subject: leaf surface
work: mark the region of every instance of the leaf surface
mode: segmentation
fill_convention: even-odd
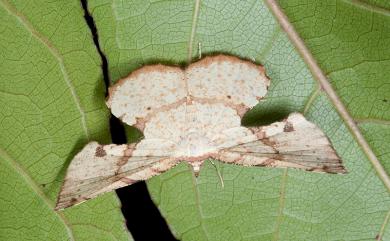
[[[63,180],[66,168],[73,157],[89,140],[110,141],[108,129],[108,112],[104,104],[104,90],[99,57],[92,41],[92,37],[83,17],[83,11],[79,1],[0,1],[0,56],[0,191],[0,211],[1,215],[0,240],[130,240],[119,207],[119,202],[113,192],[75,208],[64,211],[55,212],[54,207],[57,195]]]
[[[135,1],[92,1],[90,8],[98,27],[102,49],[108,58],[111,80],[115,81],[141,65],[158,62],[182,64],[199,56],[198,49],[203,55],[223,52],[240,56],[264,64],[272,81],[268,96],[244,118],[244,124],[258,124],[267,123],[286,116],[288,112],[299,111],[325,131],[344,162],[349,173],[345,175],[323,175],[293,170],[239,167],[217,163],[225,184],[222,189],[214,166],[209,163],[205,165],[198,179],[194,178],[186,165],[180,165],[171,171],[148,182],[150,192],[177,237],[184,240],[358,240],[389,239],[389,217],[390,197],[383,178],[378,175],[372,161],[366,154],[354,132],[328,96],[322,91],[303,58],[303,53],[295,48],[285,32],[292,29],[282,30],[277,20],[262,1]],[[387,1],[366,1],[280,1],[284,10],[318,62],[352,117],[356,121],[371,149],[384,168],[389,172],[388,156],[389,142],[389,77],[390,16]]]

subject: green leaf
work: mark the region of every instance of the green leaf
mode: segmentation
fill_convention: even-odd
[[[312,66],[305,62],[301,50],[296,49],[267,6],[260,0],[236,1],[209,0],[191,1],[136,1],[105,0],[91,2],[89,7],[97,25],[101,46],[108,59],[111,78],[114,82],[140,66],[156,62],[179,64],[188,63],[188,59],[197,59],[199,46],[203,55],[223,52],[254,60],[265,65],[267,73],[271,79],[271,87],[267,97],[243,119],[243,124],[263,124],[279,119],[294,111],[302,112],[326,132],[350,173],[344,175],[327,175],[291,170],[241,167],[217,163],[226,185],[222,188],[214,166],[206,162],[198,179],[194,178],[187,165],[182,164],[167,173],[151,179],[148,186],[153,198],[176,236],[183,240],[372,240],[376,238],[390,238],[389,220],[390,197],[388,191],[369,158],[344,116],[338,114],[339,108],[322,90],[310,71]],[[390,140],[389,123],[390,86],[388,82],[390,47],[390,15],[386,1],[285,1],[280,2],[305,41],[351,115],[358,122],[370,149],[389,172],[388,153]]]
[[[108,127],[108,111],[104,104],[104,88],[100,66],[100,58],[93,43],[91,34],[83,17],[83,10],[79,1],[0,1],[0,107],[0,211],[1,215],[0,240],[127,240],[131,239],[126,230],[115,193],[111,193],[66,211],[54,211],[54,205],[68,165],[73,156],[90,140],[98,140],[102,142],[110,142]]]

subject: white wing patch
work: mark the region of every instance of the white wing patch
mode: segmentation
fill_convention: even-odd
[[[265,75],[263,67],[231,56],[220,55],[203,59],[183,69],[161,65],[147,66],[139,69],[110,88],[110,94],[107,104],[111,109],[112,113],[126,123],[135,126],[144,132],[144,139],[136,144],[126,145],[100,145],[95,142],[89,143],[71,162],[62,188],[58,198],[56,209],[61,209],[77,204],[106,192],[128,185],[140,180],[145,180],[168,170],[183,160],[192,165],[196,174],[205,160],[211,158],[224,162],[248,166],[289,167],[303,169],[309,171],[333,173],[345,173],[345,169],[329,141],[321,130],[298,113],[293,113],[284,121],[257,128],[249,128],[241,126],[241,116],[266,95],[270,80]]]

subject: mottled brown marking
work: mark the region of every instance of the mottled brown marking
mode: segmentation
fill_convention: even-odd
[[[250,127],[249,130],[260,140],[264,138],[265,138],[265,135],[266,137],[264,130],[263,132],[262,128],[256,127]]]
[[[157,168],[155,168],[151,167],[150,170],[155,173],[158,174],[163,173],[161,172],[165,172],[164,171]]]
[[[129,159],[129,157],[125,156],[121,158],[120,158],[118,162],[117,161],[117,166],[121,167],[127,163]]]
[[[292,123],[288,122],[287,121],[283,129],[284,132],[290,132],[294,131],[294,128]]]
[[[143,131],[145,127],[145,122],[146,122],[144,118],[142,118],[136,117],[136,124],[133,125],[133,126],[141,131]]]
[[[279,154],[279,151],[276,151],[276,154],[272,156],[273,158],[273,159],[281,161],[284,159],[284,155],[283,154]]]
[[[133,144],[128,144],[127,149],[124,150],[123,153],[122,157],[120,158],[116,164],[118,168],[117,169],[115,172],[115,173],[117,176],[120,172],[121,167],[125,165],[129,160],[131,157],[134,150],[136,146],[136,143],[131,143]]]
[[[98,157],[103,157],[107,155],[106,151],[104,150],[103,146],[98,146],[96,149],[95,156]]]
[[[127,150],[126,148],[124,151],[124,156],[129,157],[131,157],[134,150],[136,146],[136,143],[131,143],[133,144],[128,144]]]
[[[272,147],[275,148],[276,144],[277,143],[269,138],[263,138],[262,140],[261,138],[261,142],[265,143],[264,144]]]
[[[272,164],[274,164],[276,160],[272,158],[265,160],[264,162],[259,165],[261,166],[270,167],[274,165]]]

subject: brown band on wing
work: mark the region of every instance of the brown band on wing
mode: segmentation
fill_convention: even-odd
[[[133,156],[134,144],[126,145],[101,145],[96,142],[91,142],[80,152],[76,155],[68,169],[66,177],[57,200],[56,210],[65,208],[82,202],[102,194],[134,183],[141,180],[146,180],[167,170],[178,164],[180,160],[169,157],[141,156]],[[95,155],[96,152],[103,153],[104,150],[105,155]]]
[[[251,128],[253,135],[257,137],[257,140],[224,149],[219,152],[219,157],[221,161],[249,166],[284,167],[303,169],[307,171],[331,173],[347,173],[343,165],[340,158],[323,132],[316,126],[305,119],[301,114],[293,113],[285,120],[281,122],[277,122],[265,127],[257,128]]]

